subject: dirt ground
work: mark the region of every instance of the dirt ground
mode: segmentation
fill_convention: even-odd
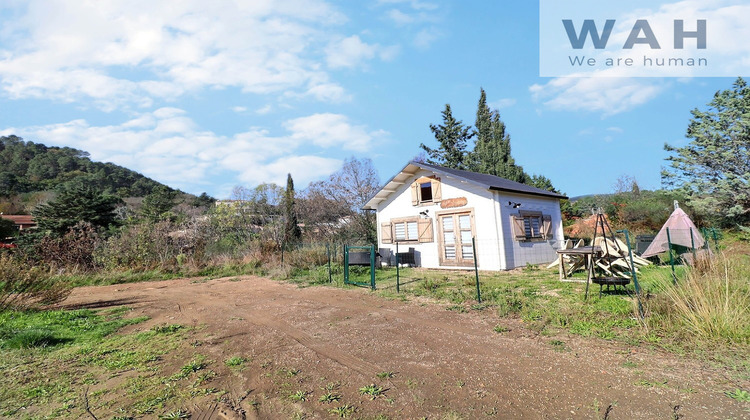
[[[321,287],[299,288],[294,285],[254,276],[201,281],[186,279],[149,283],[77,288],[64,304],[71,308],[98,308],[125,305],[134,309],[133,316],[148,315],[152,320],[129,329],[146,329],[158,324],[178,324],[194,327],[196,341],[178,356],[188,358],[197,351],[215,362],[217,374],[212,386],[228,391],[230,405],[218,405],[208,397],[184,402],[194,418],[333,418],[332,408],[347,405],[355,409],[350,418],[433,419],[449,418],[650,419],[715,419],[750,418],[750,405],[725,397],[724,391],[749,387],[731,380],[720,370],[651,349],[574,336],[544,337],[524,328],[521,320],[499,320],[510,331],[500,333],[493,331],[499,319],[493,310],[460,312],[446,310],[446,306],[433,302],[388,300],[366,291]],[[223,360],[240,355],[250,360],[244,370],[232,371],[223,367]],[[378,398],[360,394],[359,389],[373,383],[386,389]],[[342,399],[328,404],[318,401],[327,386]],[[288,396],[302,390],[305,397],[296,401]],[[377,377],[380,372],[394,372],[391,378]]]

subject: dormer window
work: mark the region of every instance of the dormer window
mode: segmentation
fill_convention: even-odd
[[[441,183],[439,178],[433,177],[421,177],[411,184],[412,199],[412,205],[417,206],[425,204],[439,203],[441,200]]]
[[[430,202],[433,200],[432,189],[432,184],[431,182],[427,182],[425,183],[421,183],[420,186],[420,202]]]

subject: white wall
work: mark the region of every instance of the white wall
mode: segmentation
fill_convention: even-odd
[[[556,252],[560,247],[564,239],[559,200],[553,198],[549,198],[502,192],[497,192],[496,195],[501,211],[502,231],[506,232],[504,243],[505,264],[506,270],[524,266],[528,263],[534,264],[549,263],[557,259]],[[518,214],[518,210],[529,211],[538,211],[551,216],[553,238],[543,241],[528,242],[515,240],[512,233],[511,216]],[[516,209],[511,208],[507,202],[520,203],[520,207]]]
[[[453,178],[440,175],[442,195],[443,200],[463,197],[467,198],[467,205],[459,208],[451,209],[442,209],[439,203],[413,207],[410,188],[411,183],[420,177],[435,175],[431,172],[422,170],[410,178],[385,200],[379,204],[377,215],[378,241],[379,248],[389,248],[395,253],[395,244],[383,244],[381,234],[381,223],[387,223],[392,219],[408,217],[418,217],[420,212],[428,210],[428,215],[433,221],[433,230],[435,239],[432,243],[399,244],[399,252],[407,252],[409,248],[414,248],[418,256],[417,261],[418,265],[429,268],[458,268],[454,266],[440,266],[438,255],[438,221],[435,216],[437,212],[449,210],[459,211],[473,209],[474,213],[476,239],[477,243],[477,260],[479,268],[483,270],[497,270],[504,269],[504,260],[500,256],[500,237],[499,226],[496,222],[497,216],[495,203],[492,192],[469,183]]]

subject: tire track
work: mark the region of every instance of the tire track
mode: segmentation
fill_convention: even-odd
[[[372,377],[383,370],[376,365],[341,351],[329,345],[325,344],[299,329],[290,325],[282,320],[269,317],[263,313],[259,312],[253,312],[253,316],[247,321],[253,324],[272,328],[286,335],[305,347],[324,357],[334,361],[367,377]]]

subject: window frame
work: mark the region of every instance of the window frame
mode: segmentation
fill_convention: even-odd
[[[436,220],[438,232],[438,243],[439,263],[441,266],[464,267],[473,267],[475,262],[477,249],[472,249],[472,259],[463,257],[462,245],[468,245],[461,242],[460,216],[467,215],[470,217],[471,231],[472,238],[476,238],[476,226],[474,208],[466,208],[458,210],[449,210],[436,212]],[[447,260],[445,256],[445,248],[443,224],[443,217],[452,216],[453,218],[454,229],[453,229],[456,252],[456,260]]]
[[[413,181],[411,185],[412,193],[412,205],[417,207],[428,206],[442,202],[442,192],[441,179],[434,175],[432,176],[422,176]],[[422,198],[422,185],[430,183],[430,198],[426,200]]]
[[[392,239],[393,243],[419,243],[419,217],[411,217],[405,218],[391,219]],[[399,239],[397,236],[396,224],[404,224],[404,229],[405,239]],[[416,226],[416,237],[412,239],[409,234],[409,223],[414,223]]]
[[[525,237],[515,236],[515,240],[521,242],[544,242],[553,238],[554,235],[551,230],[551,216],[543,214],[541,211],[531,211],[521,210],[516,214],[511,216],[511,224],[515,224],[515,219],[523,219]],[[550,235],[545,235],[545,222],[550,224]],[[537,235],[534,234],[534,227],[532,219],[536,219],[537,223]]]

